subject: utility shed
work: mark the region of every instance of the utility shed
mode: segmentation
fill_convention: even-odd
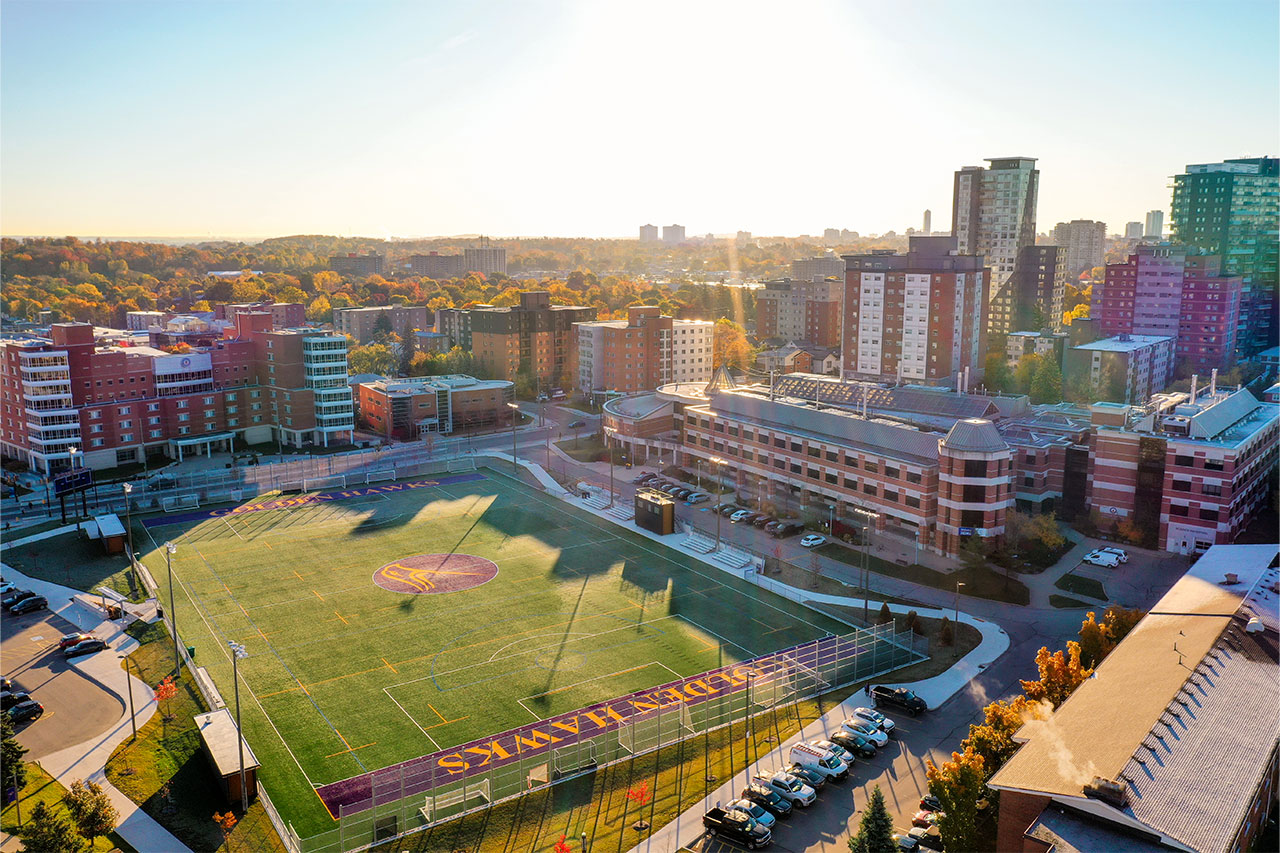
[[[105,514],[81,523],[80,527],[88,538],[101,541],[107,554],[123,553],[125,549],[126,532],[123,524],[116,514]]]
[[[216,776],[220,778],[223,790],[229,803],[238,803],[241,799],[239,771],[240,767],[240,755],[237,743],[237,731],[232,713],[228,708],[194,716],[202,742],[202,748]],[[256,791],[256,770],[260,766],[246,740],[243,744],[244,756],[245,784],[249,794],[249,800],[253,801]]]

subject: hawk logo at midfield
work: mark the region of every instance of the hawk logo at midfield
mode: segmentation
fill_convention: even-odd
[[[498,573],[498,565],[487,559],[472,555],[456,554],[424,554],[405,557],[380,567],[373,575],[373,580],[376,585],[389,591],[410,594],[437,594],[461,591],[481,585],[493,579]]]

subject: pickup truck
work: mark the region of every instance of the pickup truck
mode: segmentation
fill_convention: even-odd
[[[904,688],[895,688],[878,685],[871,688],[871,694],[874,706],[878,708],[883,705],[888,705],[900,708],[914,717],[920,712],[928,710],[926,702],[911,691]]]
[[[770,845],[772,839],[771,831],[760,824],[743,812],[737,811],[727,811],[716,806],[704,814],[703,823],[709,834],[746,847],[752,850]]]

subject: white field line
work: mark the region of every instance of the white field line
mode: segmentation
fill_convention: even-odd
[[[550,694],[560,692],[595,681],[635,671],[653,666],[659,666],[674,674],[678,680],[682,677],[669,667],[659,661],[654,660],[646,663],[593,677],[585,680],[521,698],[516,700],[522,707],[534,716],[535,720],[541,721],[543,718],[523,703],[525,700],[529,700]]]
[[[220,517],[229,529],[231,529],[233,533],[236,537],[242,541],[247,541],[237,532],[226,515]]]
[[[440,750],[440,746],[437,741],[429,735],[410,713],[391,695],[388,688],[384,687],[383,691],[391,700],[410,720],[433,745],[436,751]]]
[[[679,613],[676,618],[680,618],[689,623],[699,630],[717,638],[724,644],[738,647],[747,653],[749,658],[758,656],[750,649],[734,641],[730,640],[707,628],[689,617]]]

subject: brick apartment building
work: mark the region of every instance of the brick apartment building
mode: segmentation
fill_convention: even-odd
[[[987,783],[1000,793],[995,850],[1021,853],[1064,851],[1185,851],[1232,853],[1262,849],[1269,815],[1274,811],[1280,775],[1276,729],[1276,685],[1280,677],[1277,654],[1278,625],[1275,605],[1277,545],[1214,546],[1187,571],[1048,719],[1027,721],[1013,739],[1021,745]]]
[[[329,260],[329,269],[344,275],[361,276],[382,275],[384,270],[384,256],[371,252],[366,254],[348,253],[344,255],[331,256]]]
[[[791,263],[791,279],[802,282],[819,281],[831,277],[843,279],[845,268],[845,264],[842,258],[836,254],[832,253],[816,257],[794,259]]]
[[[657,306],[632,306],[627,309],[627,320],[595,321],[575,323],[576,341],[574,356],[579,391],[589,396],[594,392],[609,391],[627,394],[653,390],[661,385],[673,382],[705,382],[710,379],[712,368],[713,322],[698,320],[681,320],[662,315]]]
[[[837,277],[802,279],[785,279],[766,282],[763,288],[756,292],[756,336],[762,339],[779,338],[788,341],[801,341],[824,347],[839,347],[841,304],[844,292],[844,282],[842,273]],[[835,259],[836,264],[843,264],[843,259]]]
[[[522,371],[532,374],[543,387],[564,387],[574,381],[573,352],[575,341],[574,323],[596,320],[597,309],[585,306],[552,306],[548,291],[528,291],[520,294],[520,304],[512,307],[478,307],[468,310],[471,327],[471,349],[477,361],[489,376],[513,381]]]
[[[1178,366],[1186,373],[1228,368],[1235,363],[1237,327],[1240,319],[1241,277],[1221,275],[1221,257],[1193,254],[1182,248],[1161,244],[1139,246],[1125,263],[1107,265],[1105,281],[1093,285],[1090,317],[1100,322],[1102,334],[1111,336],[1123,333],[1172,337]]]
[[[1173,378],[1175,340],[1167,336],[1122,333],[1115,336],[1071,347],[1065,351],[1062,368],[1065,386],[1090,387],[1094,399],[1115,402],[1141,401],[1164,389]]]
[[[987,271],[982,256],[958,254],[956,237],[911,237],[907,254],[884,252],[844,256],[847,263],[842,354],[846,376],[874,380],[895,380],[931,384],[946,384],[965,369],[982,370],[986,351]]]
[[[305,307],[302,303],[279,303],[265,301],[257,303],[236,303],[218,304],[213,306],[214,319],[234,322],[236,315],[240,313],[256,313],[263,312],[271,314],[274,329],[298,328],[306,324]]]
[[[385,315],[390,323],[393,332],[400,337],[416,329],[426,330],[432,328],[434,320],[431,310],[424,306],[412,306],[392,305],[355,308],[334,309],[333,316],[335,330],[341,334],[349,335],[359,344],[366,344],[374,338],[379,317]]]
[[[235,442],[257,443],[276,439],[292,446],[350,441],[354,425],[350,390],[347,385],[346,338],[302,330],[274,330],[268,313],[240,313],[235,326],[210,346],[175,354],[148,346],[124,346],[96,340],[90,324],[54,324],[47,339],[0,342],[0,385],[4,407],[0,417],[0,449],[5,457],[18,459],[44,474],[69,467],[74,452],[79,465],[105,469],[158,457],[174,458],[232,448]]]
[[[1088,487],[1089,508],[1100,525],[1128,520],[1142,530],[1159,530],[1158,548],[1182,554],[1199,553],[1214,545],[1231,543],[1267,503],[1268,477],[1277,464],[1280,442],[1280,405],[1260,402],[1247,390],[1219,389],[1212,378],[1206,388],[1194,380],[1191,393],[1158,394],[1139,407],[1100,402],[1091,408],[1094,433]]]
[[[506,404],[514,400],[513,383],[503,380],[480,380],[466,375],[444,375],[368,382],[358,386],[360,422],[364,428],[388,438],[409,441],[420,440],[433,433],[448,434],[492,427],[510,422],[512,411]]]
[[[1063,325],[1062,318],[1067,272],[1067,249],[1051,245],[1029,245],[1019,251],[1014,272],[1007,284],[995,297],[1001,303],[990,311],[992,315],[1004,318],[1004,327],[989,326],[989,332],[1006,334],[1022,330],[1037,331],[1046,328],[1059,332]]]
[[[406,263],[411,273],[434,279],[448,279],[462,277],[464,273],[463,255],[442,255],[437,252],[411,255]]]

